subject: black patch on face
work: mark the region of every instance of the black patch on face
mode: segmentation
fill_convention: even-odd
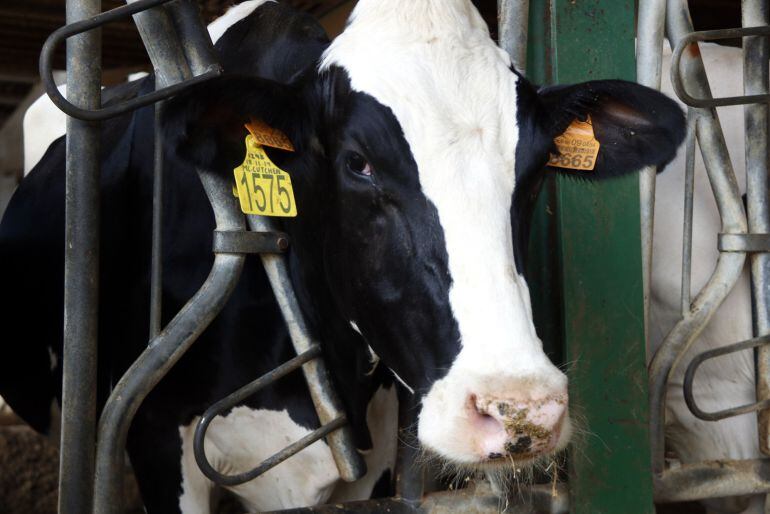
[[[418,391],[426,392],[434,382],[445,375],[459,350],[459,331],[449,303],[450,276],[444,236],[436,208],[422,192],[416,163],[402,130],[392,111],[367,94],[351,91],[347,72],[335,67],[320,77],[317,93],[322,110],[320,135],[325,154],[324,169],[297,180],[295,187],[301,212],[294,224],[316,247],[304,249],[310,254],[299,259],[304,267],[308,261],[325,277],[324,287],[334,303],[317,306],[320,321],[335,318],[355,322],[383,363]],[[367,163],[370,174],[361,174],[361,158]],[[309,299],[325,297],[312,293]]]

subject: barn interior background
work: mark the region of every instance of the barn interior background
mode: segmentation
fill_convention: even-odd
[[[22,118],[27,107],[44,92],[37,73],[39,53],[45,38],[55,29],[64,25],[64,0],[1,0],[0,5],[0,215],[22,175]],[[55,445],[25,428],[11,415],[5,411],[0,420],[0,512],[56,512],[57,454]],[[121,22],[110,25],[103,39],[103,82],[107,85],[123,81],[127,73],[149,69],[149,60],[132,22]],[[740,2],[736,0],[690,0],[696,30],[740,26]],[[339,33],[355,0],[283,0],[316,16],[331,35]],[[206,21],[211,21],[233,4],[233,0],[200,0],[201,8]],[[495,33],[496,24],[496,0],[474,0]],[[105,11],[123,4],[119,0],[105,0],[102,7]],[[61,47],[55,62],[56,68],[64,69],[64,55]]]

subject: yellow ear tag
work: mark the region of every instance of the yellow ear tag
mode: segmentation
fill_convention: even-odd
[[[243,164],[234,170],[237,192],[242,211],[246,214],[251,214],[274,217],[297,217],[297,210],[290,175],[279,168],[270,160],[265,151],[254,135],[250,134],[246,138],[246,157]]]
[[[551,154],[548,166],[585,171],[594,171],[601,144],[596,140],[590,116],[583,122],[575,119],[564,133],[554,140],[560,155]]]

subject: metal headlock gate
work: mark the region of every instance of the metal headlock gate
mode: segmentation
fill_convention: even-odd
[[[363,476],[364,464],[352,444],[345,418],[320,355],[319,343],[309,335],[289,282],[283,255],[290,242],[264,218],[242,215],[227,181],[203,170],[197,170],[215,214],[214,265],[203,287],[162,331],[160,327],[162,146],[156,125],[150,344],[114,388],[96,426],[96,369],[98,284],[99,170],[99,122],[155,102],[158,121],[164,99],[222,73],[194,0],[140,0],[102,14],[99,0],[67,0],[67,25],[50,36],[41,55],[40,72],[50,98],[69,116],[67,134],[64,372],[59,511],[63,514],[120,512],[125,443],[130,423],[140,404],[221,310],[240,276],[246,254],[259,252],[299,356],[212,406],[202,417],[195,436],[195,456],[203,473],[216,483],[233,486],[250,480],[325,436],[343,479],[351,481]],[[760,0],[744,0],[744,26],[764,28],[694,35],[685,0],[639,0],[637,79],[642,83],[659,89],[664,23],[672,41],[678,43],[675,61],[682,72],[678,92],[690,91],[690,118],[704,153],[724,224],[719,264],[712,280],[687,308],[650,365],[650,427],[643,416],[623,428],[588,416],[592,431],[614,444],[613,452],[591,448],[571,460],[569,501],[566,484],[534,485],[522,497],[536,513],[608,512],[652,513],[652,498],[665,502],[770,492],[770,461],[704,463],[665,470],[663,452],[663,419],[667,376],[737,280],[747,255],[751,255],[757,336],[770,334],[770,258],[767,253],[770,227],[767,198],[767,132],[752,135],[749,153],[749,218],[747,223],[713,107],[748,103],[747,119],[768,125],[768,9]],[[611,76],[633,79],[633,0],[618,0],[602,5],[601,11],[570,0],[498,0],[501,46],[510,53],[519,70],[529,68],[536,83],[566,82]],[[584,235],[577,232],[562,248],[563,289],[588,305],[583,316],[601,313],[601,300],[617,295],[632,298],[642,313],[649,275],[655,171],[646,169],[639,186],[633,178],[597,187],[605,204],[581,205],[581,184],[550,184],[545,190],[559,206],[557,234],[565,234],[570,211],[596,217],[619,201],[625,207],[641,195],[641,213],[630,208],[624,223],[639,230],[607,229],[592,238],[611,240],[623,252],[607,252],[606,240],[591,246],[603,256],[591,264],[592,255],[575,250]],[[210,466],[203,451],[204,434],[212,418],[266,385],[301,367],[323,427],[244,474],[223,477]],[[156,92],[103,108],[100,101],[100,27],[107,23],[133,15],[155,70]],[[411,448],[400,447],[395,498],[300,511],[427,512],[446,509],[497,512],[501,505],[488,487],[424,495],[423,478]],[[711,101],[701,59],[683,51],[691,41],[746,35],[747,93],[762,96]],[[588,354],[570,393],[590,410],[606,408],[617,419],[630,414],[621,403],[610,404],[588,394],[591,384],[585,376],[610,362],[620,362],[603,351],[583,319],[565,324],[568,358]],[[704,414],[689,400],[695,416],[717,418],[753,410],[759,411],[763,452],[770,446],[770,352],[764,336],[720,351],[759,347],[758,403],[726,413]],[[631,373],[603,386],[645,392],[644,325],[618,315],[608,321],[608,328],[632,349]],[[592,290],[578,291],[568,278],[576,266],[602,266],[624,262],[621,274],[632,277],[619,286],[598,280]],[[67,100],[60,95],[52,80],[51,55],[57,44],[67,39]],[[610,47],[604,39],[601,59],[595,58],[600,29],[624,43]],[[708,352],[690,364],[686,395],[691,400],[691,379],[699,363],[720,353]],[[578,71],[569,62],[586,51],[594,60]],[[695,153],[694,136],[688,139],[690,157]],[[554,287],[553,277],[543,280],[546,289]],[[571,317],[570,306],[563,306],[565,319]],[[533,304],[543,304],[533,291]],[[646,449],[651,440],[651,463]]]
[[[685,186],[685,209],[682,275],[682,317],[667,336],[650,363],[650,401],[652,464],[656,502],[673,502],[770,493],[770,459],[704,462],[667,469],[665,461],[664,423],[667,383],[676,365],[686,365],[684,396],[689,409],[700,420],[715,421],[750,412],[758,412],[760,450],[770,456],[770,327],[770,206],[768,202],[768,133],[770,90],[768,71],[770,20],[767,2],[762,0],[742,0],[743,28],[694,33],[686,0],[641,0],[639,8],[639,80],[650,87],[661,88],[661,57],[664,29],[674,49],[671,76],[676,93],[688,107],[688,129]],[[756,347],[757,403],[713,413],[703,412],[695,402],[692,389],[695,372],[705,360]],[[722,222],[717,265],[709,281],[693,299],[689,294],[692,263],[693,193],[696,140],[699,144]],[[738,281],[748,256],[750,260],[755,339],[697,354],[688,364],[679,362]],[[731,37],[743,37],[745,97],[712,99],[701,55],[687,50],[699,41],[722,40]],[[745,105],[747,216],[716,112],[716,106]],[[654,200],[654,173],[643,177],[643,188],[647,193],[647,237],[645,241],[646,258],[651,255],[652,208]]]

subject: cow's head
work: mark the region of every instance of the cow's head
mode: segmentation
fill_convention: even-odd
[[[244,160],[244,123],[255,117],[285,132],[298,148],[296,154],[271,153],[275,161],[292,175],[300,215],[284,227],[293,237],[294,260],[302,261],[303,281],[317,284],[310,288],[324,323],[337,323],[361,333],[361,352],[370,349],[422,402],[418,428],[419,442],[455,465],[529,460],[564,448],[570,435],[566,376],[546,357],[533,325],[529,293],[521,268],[523,246],[513,241],[528,222],[521,205],[539,182],[554,141],[574,119],[590,115],[602,147],[595,170],[587,178],[598,179],[669,161],[683,137],[683,117],[678,107],[660,94],[629,82],[609,81],[538,90],[512,71],[509,57],[490,40],[487,27],[469,0],[360,0],[344,32],[321,54],[296,52],[296,33],[284,50],[296,57],[282,60],[287,72],[268,79],[251,76],[226,76],[172,102],[168,109],[168,140],[178,154],[195,165],[229,174]],[[255,17],[264,9],[286,9],[270,2],[255,11]],[[297,55],[305,55],[308,64],[297,71]],[[227,54],[227,33],[217,47]],[[248,63],[232,63],[229,71]]]

